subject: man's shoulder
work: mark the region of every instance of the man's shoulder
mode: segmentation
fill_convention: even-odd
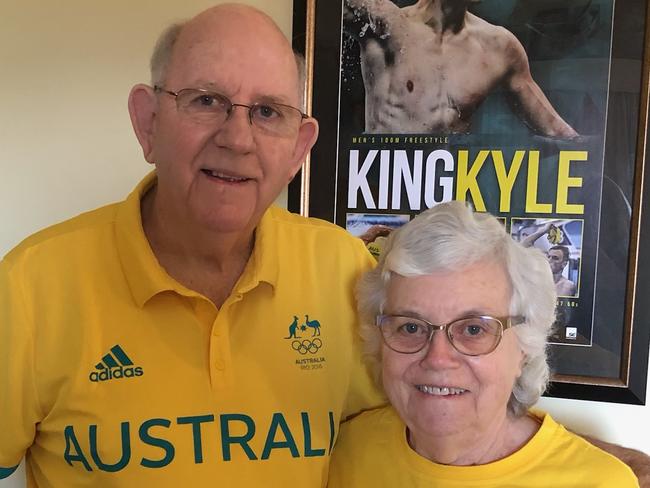
[[[514,51],[518,52],[523,50],[520,43],[514,34],[504,27],[493,24],[469,12],[466,17],[466,23],[465,27],[468,34],[472,36],[480,38],[483,42],[487,44],[492,48],[502,51],[506,50],[510,52]]]
[[[480,34],[487,34],[501,36],[513,35],[509,30],[499,25],[493,24],[486,20],[472,13],[468,12],[465,18],[465,28],[466,28],[473,33]]]
[[[342,243],[346,242],[354,246],[362,245],[362,241],[358,238],[353,236],[346,230],[330,222],[318,218],[301,216],[290,212],[277,206],[272,206],[268,212],[268,218],[273,222],[277,229],[283,232],[294,233],[304,239],[311,237],[318,239],[331,239]]]
[[[274,206],[269,209],[263,219],[260,228],[261,244],[263,248],[274,249],[281,258],[304,263],[311,263],[319,269],[343,269],[355,275],[358,271],[368,269],[374,265],[375,261],[361,239],[352,235],[346,230],[329,222],[320,219],[304,217]]]
[[[357,433],[362,434],[366,437],[369,432],[376,432],[383,436],[387,432],[383,429],[399,421],[396,411],[389,405],[388,405],[364,411],[348,420],[341,425],[342,432],[345,431],[347,435],[356,435]]]
[[[576,286],[572,281],[562,276],[556,285],[556,290],[559,296],[571,296],[575,295],[576,291],[577,291]]]
[[[361,459],[367,459],[368,455],[372,456],[379,450],[386,450],[395,437],[396,431],[401,428],[401,421],[392,407],[389,405],[365,411],[341,424],[340,431],[335,448],[338,453],[357,456]],[[369,452],[367,447],[370,443],[373,447]]]
[[[78,215],[69,219],[42,229],[27,237],[9,252],[2,260],[9,262],[14,262],[33,252],[38,249],[46,248],[49,250],[58,248],[74,252],[74,243],[78,242],[83,245],[81,234],[86,236],[99,232],[114,223],[119,203],[113,203]]]

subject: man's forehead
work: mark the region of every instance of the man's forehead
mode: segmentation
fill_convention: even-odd
[[[219,47],[197,45],[184,56],[179,56],[178,61],[170,63],[166,80],[174,89],[191,88],[201,88],[216,91],[228,96],[236,96],[240,94],[257,99],[263,98],[283,103],[294,103],[299,93],[297,69],[294,61],[273,63],[268,56],[258,62],[252,57],[246,55],[238,56],[234,53],[226,53]]]
[[[207,17],[198,17],[187,23],[181,32],[173,50],[167,78],[173,82],[185,83],[195,87],[227,91],[226,95],[235,95],[242,83],[260,84],[257,95],[286,100],[295,98],[298,79],[297,68],[293,52],[286,38],[270,19],[255,10],[251,14],[246,10],[233,16],[212,15]]]
[[[206,10],[189,21],[183,26],[176,44],[179,50],[190,49],[194,46],[204,44],[216,44],[231,48],[237,47],[242,50],[252,51],[257,47],[266,47],[266,51],[274,51],[275,57],[281,58],[292,52],[289,42],[282,32],[272,19],[262,12],[251,7],[235,4],[225,4]]]

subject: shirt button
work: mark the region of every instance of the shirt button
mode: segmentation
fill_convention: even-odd
[[[225,364],[223,360],[224,359],[218,358],[216,360],[215,358],[214,365],[215,369],[222,371],[225,369]]]

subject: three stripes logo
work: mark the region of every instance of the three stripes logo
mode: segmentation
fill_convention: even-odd
[[[134,366],[134,363],[119,345],[116,345],[111,348],[109,353],[103,356],[101,361],[94,366],[97,371],[91,372],[89,376],[90,381],[95,382],[101,382],[115,379],[136,377],[144,375],[142,367]]]

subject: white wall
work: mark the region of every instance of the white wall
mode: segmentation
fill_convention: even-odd
[[[0,228],[0,256],[37,229],[106,203],[123,198],[148,169],[130,127],[126,106],[129,89],[135,83],[148,80],[147,64],[151,48],[160,30],[171,21],[182,19],[217,2],[210,0],[115,0],[108,2],[33,0],[29,2],[9,2],[4,4],[0,18]],[[650,452],[650,406],[628,406],[550,399],[544,399],[540,405],[577,430]],[[286,33],[291,31],[291,0],[250,0],[246,2],[262,7],[275,18]],[[0,482],[0,488],[23,487],[22,472]]]

